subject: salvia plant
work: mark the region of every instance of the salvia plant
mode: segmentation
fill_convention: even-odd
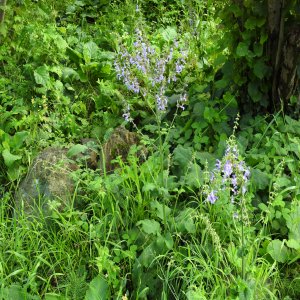
[[[206,200],[205,201],[211,205],[221,204],[224,209],[226,209],[232,213],[231,217],[241,225],[241,238],[242,274],[242,278],[245,279],[245,230],[245,225],[249,225],[249,218],[247,213],[246,198],[250,176],[250,170],[239,153],[234,133],[233,133],[228,140],[224,156],[221,160],[217,159],[216,162],[215,167],[207,179],[207,183],[204,188],[204,192],[206,196]],[[238,120],[237,119],[234,129],[236,129]]]
[[[130,92],[140,95],[156,116],[160,117],[162,112],[166,111],[168,104],[168,98],[166,94],[169,85],[177,81],[179,76],[185,68],[188,52],[179,46],[178,41],[174,41],[162,51],[157,47],[153,46],[145,37],[143,33],[140,29],[136,29],[135,34],[135,39],[131,50],[123,45],[121,45],[121,50],[118,54],[114,64],[118,79],[121,80]],[[126,121],[132,121],[130,111],[131,108],[129,102],[124,102],[124,112],[123,116]],[[184,105],[187,101],[187,94],[183,91],[177,103],[178,108],[184,109]]]

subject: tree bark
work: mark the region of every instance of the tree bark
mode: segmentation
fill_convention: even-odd
[[[287,32],[286,37],[282,51],[281,62],[281,66],[279,75],[278,86],[279,96],[283,101],[285,106],[287,106],[287,102],[291,96],[295,94],[298,84],[297,68],[299,63],[300,55],[300,30],[299,26],[294,26],[289,28]]]
[[[8,0],[0,0],[0,23],[1,25],[4,21],[5,15],[5,8],[7,1]]]
[[[270,58],[273,71],[272,80],[272,89],[271,94],[273,105],[273,107],[276,111],[280,106],[280,99],[278,91],[278,84],[279,62],[281,57],[282,49],[284,34],[284,19],[283,10],[285,5],[284,0],[268,0],[268,25],[269,39],[267,51],[267,54]]]

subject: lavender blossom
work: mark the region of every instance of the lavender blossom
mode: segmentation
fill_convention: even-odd
[[[220,170],[221,168],[221,161],[218,159],[217,158],[216,163],[215,165],[217,170]]]
[[[232,204],[236,204],[236,198],[240,197],[244,197],[247,191],[247,186],[250,176],[250,171],[243,160],[239,156],[238,150],[233,137],[231,137],[226,148],[225,154],[222,160],[216,160],[215,168],[211,174],[209,183],[211,187],[211,192],[208,194],[207,201],[214,204],[220,194],[227,195],[229,196],[229,199]]]
[[[216,191],[212,190],[208,196],[207,198],[208,199],[206,200],[212,204],[214,204],[218,198],[216,195]]]
[[[124,112],[122,116],[125,120],[127,122],[129,122],[131,119],[130,111],[130,107],[127,103],[126,109],[125,107]]]
[[[178,49],[178,43],[176,40],[169,49],[169,53],[160,53],[145,39],[141,30],[136,29],[135,34],[135,40],[133,44],[133,48],[130,52],[124,47],[119,53],[114,64],[116,72],[117,79],[123,82],[128,90],[136,94],[141,94],[144,96],[154,97],[156,101],[156,106],[158,111],[165,111],[168,104],[168,100],[165,94],[166,94],[167,84],[177,81],[177,75],[183,71],[186,63],[187,52],[184,52],[181,48],[179,57],[174,62],[174,51]],[[183,93],[177,106],[184,110],[187,99],[187,95]],[[130,118],[127,111],[122,116],[127,119]]]
[[[227,160],[224,166],[223,173],[224,171],[225,178],[230,176],[232,173],[233,172],[232,167],[232,162],[229,160]]]
[[[182,109],[183,111],[185,108],[184,104],[187,102],[187,94],[185,93],[182,95],[181,96],[178,102],[177,103],[177,107]]]

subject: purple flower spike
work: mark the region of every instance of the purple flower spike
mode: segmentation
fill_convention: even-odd
[[[235,189],[237,189],[238,181],[237,183],[237,178],[235,174],[233,174],[231,181],[234,188]]]
[[[216,163],[215,165],[217,170],[220,170],[221,168],[221,161],[218,159],[217,158]]]
[[[225,178],[230,176],[232,173],[233,172],[232,167],[232,163],[228,160],[227,160],[224,166],[223,173],[224,171]]]
[[[215,194],[215,193],[214,189],[213,191],[211,191],[207,198],[207,202],[208,201],[212,204],[214,204],[218,198]]]
[[[243,178],[245,181],[249,181],[248,180],[250,176],[250,170],[248,169],[246,169],[244,173]]]
[[[247,190],[246,186],[244,184],[242,187],[242,193],[244,196]]]

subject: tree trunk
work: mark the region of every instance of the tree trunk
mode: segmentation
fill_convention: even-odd
[[[268,0],[268,23],[269,39],[268,43],[267,54],[271,60],[271,65],[273,70],[272,81],[272,89],[271,94],[273,105],[273,107],[276,111],[280,106],[280,99],[278,91],[278,84],[279,62],[281,55],[283,42],[284,24],[283,7],[284,9],[284,0]]]
[[[5,15],[5,8],[7,1],[8,0],[0,0],[0,23],[1,25],[4,21]]]
[[[297,68],[299,63],[300,55],[300,26],[295,26],[289,28],[287,32],[286,37],[282,51],[281,58],[281,65],[280,72],[278,78],[279,78],[278,85],[278,92],[281,99],[283,100],[285,107],[287,107],[288,101],[291,96],[295,94],[298,84]]]

